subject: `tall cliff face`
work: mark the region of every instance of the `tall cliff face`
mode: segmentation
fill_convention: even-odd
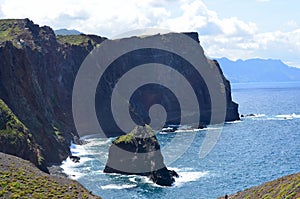
[[[72,37],[62,36],[57,38],[52,29],[46,26],[40,27],[27,19],[22,20],[0,20],[0,54],[1,58],[0,67],[0,97],[29,130],[38,144],[47,163],[58,163],[69,155],[69,148],[70,142],[73,138],[77,134],[73,123],[71,101],[73,84],[77,71],[87,54],[93,49],[95,45],[102,42],[105,38],[93,36],[80,35]]]
[[[46,163],[59,163],[70,154],[69,145],[74,136],[78,136],[75,127],[72,115],[72,90],[76,75],[83,61],[90,51],[106,39],[95,35],[78,35],[56,36],[51,28],[46,26],[40,27],[27,19],[21,20],[0,20],[0,97],[7,105],[21,122],[25,125],[35,141],[37,149],[45,160]],[[231,100],[230,85],[223,75],[227,101],[227,109],[226,120],[234,120],[239,119],[237,105]],[[189,33],[188,35],[198,42],[198,33]],[[10,151],[15,150],[17,155],[19,150],[17,146]],[[26,159],[31,159],[28,157],[22,157]],[[221,70],[218,64],[215,65]],[[214,65],[213,61],[209,61]]]
[[[157,117],[161,121],[166,121],[165,126],[172,125],[188,125],[196,128],[211,124],[219,124],[225,121],[239,120],[238,109],[238,105],[232,101],[230,83],[224,76],[218,62],[207,58],[199,42],[197,33],[170,33],[161,35],[159,34],[140,37],[133,37],[117,40],[108,41],[102,44],[103,50],[108,49],[115,53],[118,51],[113,48],[116,46],[122,49],[122,53],[105,69],[98,84],[95,100],[97,118],[101,126],[100,133],[102,129],[106,136],[124,134],[134,128],[124,115],[124,114],[118,118],[118,113],[114,115],[112,113],[114,109],[122,113],[123,107],[130,106],[129,110],[130,116],[134,123],[141,126],[147,124],[157,130],[163,126],[158,122],[153,122]],[[155,105],[159,105],[165,110],[153,114],[151,108]],[[95,57],[89,57],[89,60],[95,60],[100,56],[95,53]],[[87,122],[87,127],[97,128],[97,126]],[[88,113],[82,114],[80,121],[87,117]],[[122,98],[118,103],[114,103],[114,98]],[[127,98],[125,93],[130,90],[130,97]],[[114,93],[123,93],[115,97]],[[98,64],[104,67],[106,64]],[[87,134],[93,130],[90,128]],[[90,96],[88,92],[85,96]],[[156,114],[156,118],[152,116]],[[122,130],[119,126],[123,126]]]

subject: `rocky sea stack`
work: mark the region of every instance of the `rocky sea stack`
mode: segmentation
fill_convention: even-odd
[[[154,132],[149,125],[143,126],[138,126],[131,132],[129,134],[118,137],[114,140],[109,150],[109,155],[104,172],[108,173],[131,174],[147,176],[155,183],[162,186],[171,186],[175,180],[174,177],[178,177],[178,175],[175,171],[167,169],[164,163],[164,159],[161,153],[159,143],[156,137]]]

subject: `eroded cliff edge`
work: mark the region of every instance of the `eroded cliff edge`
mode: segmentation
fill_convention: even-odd
[[[95,35],[80,35],[56,36],[51,28],[46,26],[40,27],[28,19],[15,20],[0,20],[0,97],[27,129],[35,143],[36,150],[39,151],[45,163],[59,163],[70,154],[69,146],[71,141],[78,135],[75,128],[72,116],[72,94],[73,84],[78,70],[81,64],[90,51],[106,39]],[[238,110],[238,105],[232,101],[230,84],[221,72],[224,83],[226,93],[227,103],[226,120],[230,121],[239,119]],[[199,42],[197,33],[187,33],[188,36]],[[20,154],[16,145],[15,148],[10,150],[15,151],[16,156]],[[23,156],[22,158],[30,160],[30,157]],[[216,66],[221,70],[220,66],[215,62]],[[207,60],[213,64],[213,61]]]
[[[0,97],[27,128],[36,142],[39,150],[46,163],[59,163],[70,154],[69,146],[71,141],[77,134],[73,123],[72,114],[72,90],[75,77],[78,70],[82,62],[88,53],[98,44],[102,42],[105,38],[94,36],[83,35],[73,36],[56,36],[51,28],[46,26],[40,27],[28,19],[16,20],[0,20]],[[20,155],[18,146],[16,145],[5,152],[15,151],[14,155]],[[30,156],[22,156],[22,158],[31,160]]]

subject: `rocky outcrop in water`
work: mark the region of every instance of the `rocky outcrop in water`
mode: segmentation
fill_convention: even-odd
[[[132,174],[138,175],[147,176],[155,183],[162,186],[171,186],[175,181],[174,177],[178,177],[178,174],[172,170],[168,170],[164,163],[164,159],[161,153],[159,143],[153,131],[150,126],[144,125],[146,126],[137,126],[133,131],[126,135],[121,136],[115,139],[112,144],[109,150],[109,155],[104,172],[107,173],[116,173],[129,175]]]

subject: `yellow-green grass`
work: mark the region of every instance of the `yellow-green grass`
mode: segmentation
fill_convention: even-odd
[[[0,154],[0,198],[29,198],[37,198],[41,199],[46,198],[97,198],[101,198],[93,195],[81,185],[75,181],[63,177],[53,176],[44,173],[36,168],[29,162],[16,157],[1,153]]]

